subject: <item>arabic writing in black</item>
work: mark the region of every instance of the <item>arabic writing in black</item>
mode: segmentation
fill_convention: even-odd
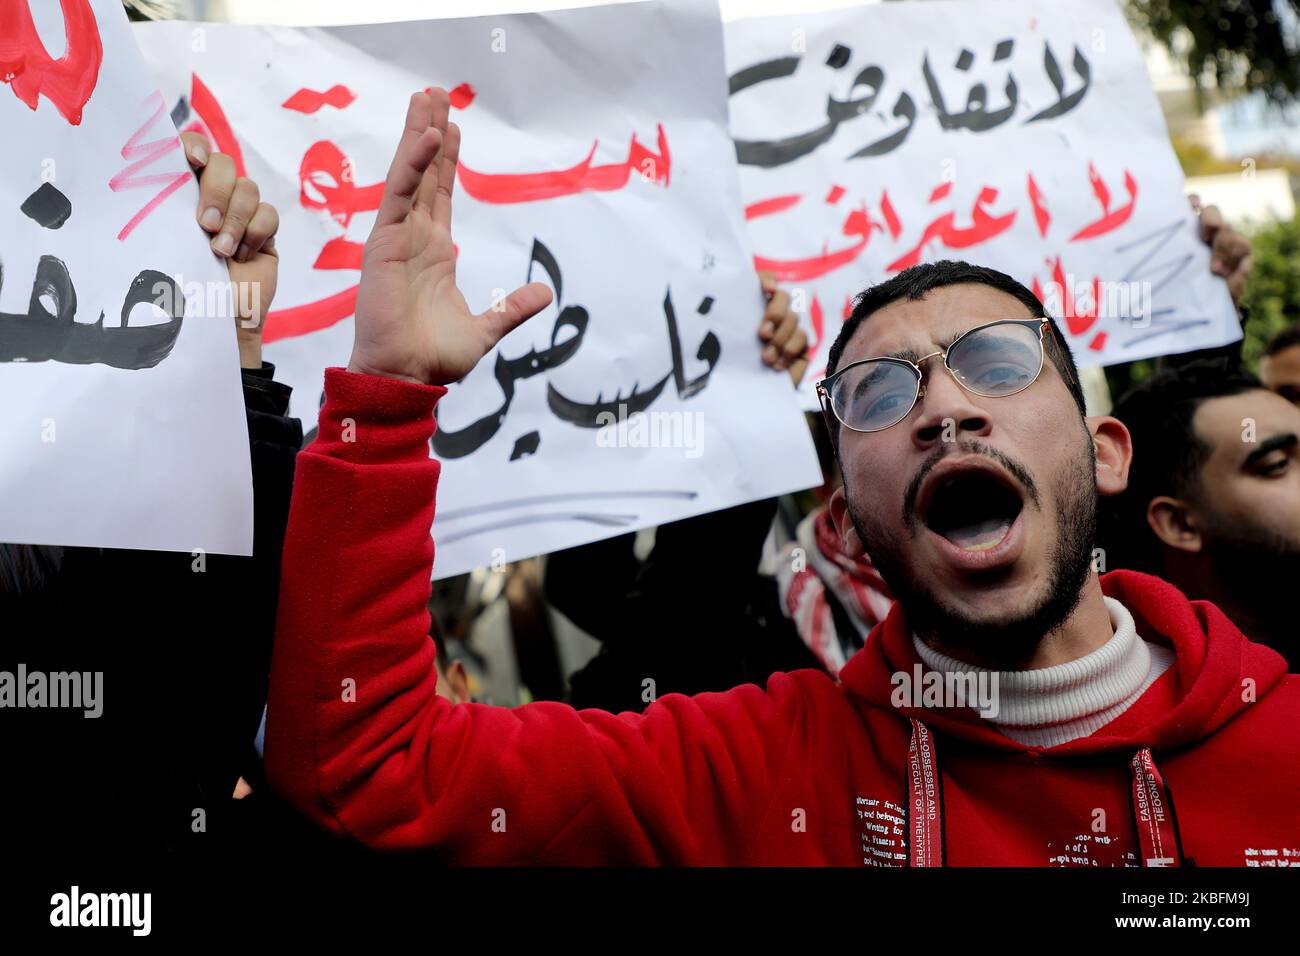
[[[551,332],[550,347],[541,350],[533,349],[512,360],[499,349],[492,372],[502,392],[502,405],[465,427],[453,431],[439,427],[430,442],[435,455],[448,460],[469,455],[487,443],[502,428],[514,399],[516,382],[559,367],[577,353],[588,330],[589,314],[581,305],[564,305],[562,271],[554,255],[540,240],[534,239],[526,281],[532,281],[534,268],[539,266],[551,282],[559,311]],[[594,402],[583,402],[562,393],[551,383],[546,384],[548,409],[558,418],[583,428],[596,428],[645,410],[658,398],[670,380],[674,383],[679,398],[686,399],[704,390],[721,356],[721,342],[712,331],[706,333],[697,349],[696,358],[708,367],[699,375],[687,377],[679,329],[670,288],[663,302],[671,355],[672,367],[664,376],[643,390],[636,381],[625,396],[621,387],[610,400],[599,393]],[[510,461],[537,453],[541,438],[534,433],[517,439]],[[705,298],[697,311],[702,315],[709,311],[713,299]]]
[[[39,259],[26,314],[0,313],[0,362],[33,362],[54,361],[67,364],[102,364],[121,369],[153,368],[170,354],[175,344],[184,315],[184,298],[179,285],[173,278],[155,270],[142,270],[134,277],[123,303],[119,327],[105,327],[103,311],[94,323],[76,322],[77,300],[75,289],[64,261],[47,254]],[[150,325],[129,326],[132,309],[144,303],[155,305],[171,317],[166,321]],[[4,280],[3,267],[0,263],[0,289]]]
[[[828,96],[825,111],[826,121],[805,132],[786,137],[761,140],[734,140],[739,164],[770,168],[784,165],[810,153],[832,140],[841,125],[871,111],[886,85],[883,68],[871,64],[855,73],[845,99]],[[976,133],[991,131],[1012,119],[1019,104],[1019,85],[1009,70],[1002,92],[1006,102],[992,109],[987,85],[977,81],[969,87],[964,108],[950,111],[927,52],[923,57],[921,71],[941,129],[948,131],[964,129]],[[1078,88],[1067,93],[1067,80],[1049,43],[1044,45],[1043,69],[1056,92],[1057,101],[1027,117],[1025,124],[1056,118],[1077,107],[1090,88],[1092,67],[1076,45],[1071,65],[1082,82]],[[917,117],[917,105],[911,94],[903,90],[893,102],[891,117],[904,123],[896,130],[849,153],[846,158],[853,159],[884,155],[900,147],[907,138]],[[729,95],[733,96],[759,84],[792,76],[800,66],[802,55],[778,57],[743,68],[729,78]],[[836,43],[824,64],[832,70],[841,70],[850,62],[851,49]],[[991,60],[996,63],[1007,60],[1013,52],[1014,39],[1005,39],[995,44]],[[975,52],[962,48],[953,67],[966,74],[977,60]]]

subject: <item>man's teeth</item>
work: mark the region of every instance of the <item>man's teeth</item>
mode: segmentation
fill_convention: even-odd
[[[1010,529],[1012,522],[1009,518],[992,518],[946,531],[944,537],[968,551],[985,551],[997,546],[1006,536]]]

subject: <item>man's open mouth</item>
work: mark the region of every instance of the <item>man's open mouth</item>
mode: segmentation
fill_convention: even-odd
[[[983,467],[960,467],[937,477],[930,488],[923,490],[918,510],[921,520],[928,528],[964,550],[978,552],[993,549],[1005,539],[1023,508],[1023,499],[1018,489],[999,472]]]

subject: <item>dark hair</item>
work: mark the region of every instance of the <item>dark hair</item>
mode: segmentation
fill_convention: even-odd
[[[429,612],[430,617],[429,636],[435,646],[436,665],[445,672],[450,662],[447,649],[447,638],[437,609],[432,606],[430,601]]]
[[[1194,361],[1183,366],[1158,372],[1126,393],[1115,406],[1112,414],[1126,425],[1132,437],[1133,456],[1126,490],[1103,505],[1101,540],[1111,564],[1156,573],[1161,572],[1161,545],[1145,519],[1149,501],[1163,494],[1183,498],[1196,489],[1202,468],[1213,451],[1195,432],[1193,421],[1197,408],[1207,400],[1265,388],[1258,378],[1224,359]]]
[[[1300,323],[1296,323],[1277,332],[1266,344],[1263,355],[1271,357],[1285,350],[1300,345]]]
[[[1056,322],[1047,316],[1042,303],[1032,291],[1008,275],[993,269],[960,261],[944,260],[913,266],[884,281],[865,290],[856,297],[853,309],[831,348],[827,368],[827,375],[833,374],[848,343],[861,325],[868,317],[885,306],[902,299],[918,300],[934,289],[961,284],[982,284],[1006,293],[1020,301],[1035,318],[1048,318],[1054,334],[1047,346],[1047,353],[1058,370],[1074,398],[1082,416],[1086,414],[1086,405],[1076,365]],[[830,420],[832,441],[838,447],[839,422]]]

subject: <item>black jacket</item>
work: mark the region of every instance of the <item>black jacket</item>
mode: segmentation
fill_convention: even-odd
[[[747,682],[763,684],[774,672],[821,666],[781,610],[775,581],[757,572],[763,544],[776,511],[776,499],[750,503],[659,526],[654,547],[643,565],[632,556],[633,536],[627,535],[550,555],[546,567],[545,592],[551,604],[603,644],[601,652],[570,678],[570,704],[613,711],[644,710],[652,700],[665,694],[722,691]]]
[[[102,671],[103,714],[93,720],[71,710],[0,710],[6,778],[0,803],[9,833],[47,860],[58,854],[75,859],[142,859],[164,852],[218,852],[228,846],[242,809],[230,798],[239,777],[257,778],[257,758],[252,746],[265,700],[278,590],[280,560],[297,453],[302,441],[301,422],[287,416],[290,388],[273,380],[273,365],[243,373],[254,490],[254,556],[206,555],[206,571],[195,573],[191,553],[69,548],[42,584],[17,595],[0,588],[0,670],[14,672],[21,663],[30,671]]]

